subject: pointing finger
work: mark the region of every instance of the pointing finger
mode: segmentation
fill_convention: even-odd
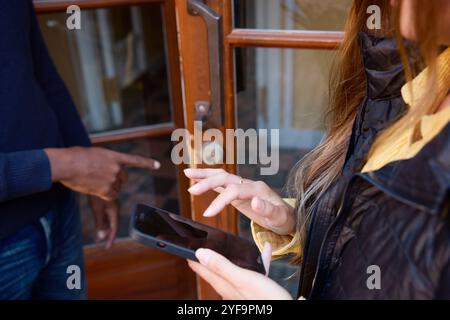
[[[225,171],[221,169],[209,169],[193,168],[189,168],[184,170],[185,175],[189,178],[192,179],[201,179],[208,178],[208,177],[222,173],[225,173]]]
[[[204,193],[210,190],[214,190],[220,187],[226,186],[233,183],[238,185],[240,178],[236,176],[228,174],[229,173],[222,172],[202,180],[188,189],[189,192],[194,195],[199,195]]]
[[[233,201],[238,199],[239,195],[239,189],[238,185],[230,185],[212,201],[208,208],[205,211],[203,215],[206,217],[210,217],[214,216],[218,214],[228,205]]]
[[[115,153],[115,156],[118,162],[122,165],[133,167],[137,167],[146,169],[155,170],[159,169],[162,165],[157,161],[153,159],[139,156],[137,155],[132,155],[121,153]]]

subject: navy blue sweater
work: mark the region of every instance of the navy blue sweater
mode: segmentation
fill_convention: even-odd
[[[39,29],[31,0],[0,0],[0,239],[12,234],[21,228],[42,216],[51,208],[59,204],[67,195],[68,191],[59,185],[52,184],[50,163],[43,149],[51,147],[90,146],[90,141],[70,96],[51,60]]]

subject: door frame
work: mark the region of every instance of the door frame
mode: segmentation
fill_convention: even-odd
[[[223,126],[219,128],[222,132],[227,129],[236,129],[236,123],[235,53],[235,48],[263,47],[268,48],[278,48],[336,50],[342,42],[344,36],[344,32],[324,31],[270,30],[234,28],[233,0],[206,0],[205,2],[208,6],[222,17],[223,43],[223,50],[224,104],[223,109],[224,119]],[[186,127],[192,135],[194,131],[195,107],[195,101],[210,101],[211,89],[209,85],[207,36],[206,28],[201,17],[188,15],[186,0],[175,0],[178,22],[179,49],[181,58],[182,80],[185,94],[184,103],[186,122]],[[193,219],[232,233],[238,234],[238,218],[236,210],[229,206],[218,216],[206,219],[201,215],[215,197],[214,191],[198,197],[192,197],[191,202]],[[219,298],[218,294],[204,281],[197,279],[197,294],[200,299],[214,299]],[[238,168],[233,163],[216,166],[200,165],[196,167],[222,168],[228,172],[236,174]],[[224,155],[228,151],[224,148]],[[232,154],[236,155],[236,148]]]

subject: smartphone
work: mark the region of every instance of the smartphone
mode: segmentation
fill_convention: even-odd
[[[195,251],[200,248],[207,248],[216,251],[240,267],[265,274],[265,270],[259,249],[252,241],[230,234],[220,230],[194,221],[179,215],[174,214],[152,206],[138,204],[132,216],[130,224],[130,236],[135,240],[145,245],[165,251],[194,261],[198,261],[195,256]]]

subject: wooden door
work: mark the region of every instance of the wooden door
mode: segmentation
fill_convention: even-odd
[[[175,0],[178,22],[178,36],[184,93],[185,125],[193,135],[194,123],[198,118],[198,104],[206,103],[211,109],[209,118],[205,122],[204,129],[217,128],[223,132],[227,129],[234,129],[238,128],[237,79],[239,66],[236,61],[238,57],[238,51],[247,48],[268,48],[310,50],[335,50],[343,39],[343,33],[339,31],[322,30],[295,30],[294,24],[288,25],[285,30],[254,26],[239,27],[239,20],[244,10],[260,12],[262,7],[268,7],[265,14],[269,18],[275,15],[275,19],[279,19],[282,15],[279,11],[292,6],[302,7],[302,1],[288,0],[265,1],[235,0]],[[202,213],[216,195],[212,192],[206,195],[192,198],[192,217],[196,220],[233,233],[238,233],[238,214],[230,207],[217,217],[204,219]],[[214,299],[219,297],[208,285],[197,278],[197,291],[199,299]],[[200,167],[222,168],[232,173],[239,172],[235,161],[231,164],[212,165],[199,164],[193,166]],[[220,25],[217,32],[217,25],[205,18],[207,14],[220,17]],[[223,91],[223,100],[219,102],[214,96],[217,84]],[[227,154],[229,146],[229,141],[222,143],[223,153]],[[213,47],[218,46],[220,52],[216,60],[210,58],[212,54],[217,54],[218,50]],[[305,1],[311,6],[317,5],[322,7],[319,2]],[[212,61],[220,61],[222,68],[218,68]],[[278,12],[273,12],[270,7],[277,7]],[[285,118],[289,120],[290,115],[285,113]],[[216,79],[218,71],[222,78]],[[271,106],[273,111],[279,106]],[[338,25],[337,30],[343,30]],[[333,3],[327,0],[328,5]]]

